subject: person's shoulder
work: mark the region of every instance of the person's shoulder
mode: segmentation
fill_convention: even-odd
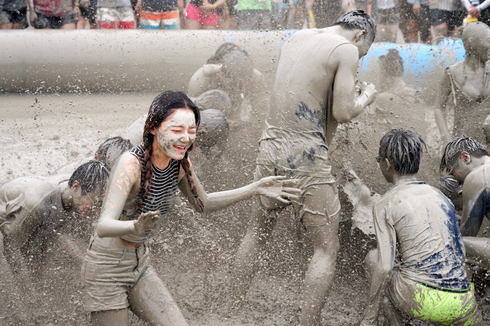
[[[473,169],[466,177],[464,182],[463,187],[466,188],[470,187],[473,188],[480,185],[482,186],[486,184],[486,182],[490,177],[490,164],[483,164]]]
[[[9,199],[15,198],[21,195],[24,197],[24,206],[27,208],[33,208],[39,204],[44,199],[49,196],[54,192],[59,191],[59,187],[53,182],[51,182],[50,177],[28,176],[30,177],[24,177],[13,180],[3,185],[1,190],[4,196]]]

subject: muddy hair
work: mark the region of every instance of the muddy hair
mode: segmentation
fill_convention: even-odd
[[[401,176],[406,175],[411,175],[416,174],[419,170],[421,155],[425,146],[425,142],[416,134],[410,130],[400,129],[393,129],[383,136],[380,141],[379,156],[383,159],[388,159],[388,161],[392,163],[397,174]]]
[[[386,75],[397,77],[401,77],[404,73],[404,61],[400,55],[397,49],[390,49],[387,54],[379,57],[380,65],[381,68]]]
[[[72,187],[75,181],[79,182],[82,195],[86,195],[88,193],[92,193],[97,190],[104,192],[108,182],[110,172],[106,164],[99,161],[92,160],[88,162],[83,164],[76,169],[71,176],[68,183],[69,187]]]
[[[454,167],[457,163],[460,156],[462,152],[465,152],[476,158],[479,158],[485,156],[490,156],[488,152],[483,145],[472,138],[464,136],[454,138],[453,140],[446,145],[442,158],[441,157],[440,171],[450,173]]]
[[[235,44],[231,43],[222,43],[224,44],[220,45],[213,56],[207,60],[207,64],[223,64],[223,60],[225,56],[236,51],[241,53],[247,57],[249,57],[248,53],[244,50]]]
[[[345,29],[350,30],[357,29],[364,30],[370,37],[371,44],[374,40],[377,32],[377,27],[375,22],[367,13],[362,10],[354,10],[343,14],[332,26],[338,25]]]
[[[448,174],[448,175],[443,176],[439,181],[437,188],[447,197],[452,200],[458,197],[461,188],[458,182],[454,176]]]
[[[113,137],[108,139],[101,144],[98,148],[95,154],[96,154],[98,158],[97,160],[106,164],[110,170],[120,156],[125,152],[132,148],[133,146],[130,141],[119,136]]]
[[[150,191],[153,170],[152,163],[153,143],[154,135],[150,132],[158,127],[174,112],[178,109],[187,108],[191,109],[194,114],[197,128],[200,123],[200,113],[198,108],[185,93],[178,91],[165,91],[157,96],[153,101],[150,107],[144,128],[143,141],[144,161],[142,165],[142,178],[141,182],[142,192],[141,197],[138,203],[138,207],[142,207],[143,199]],[[198,194],[193,178],[188,157],[188,153],[193,149],[194,145],[193,143],[186,152],[184,157],[180,162],[186,176],[190,188],[203,214],[204,212],[204,205]]]

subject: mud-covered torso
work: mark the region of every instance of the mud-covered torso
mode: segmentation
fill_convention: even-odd
[[[150,190],[146,196],[142,197],[145,179],[145,170],[143,145],[140,144],[129,151],[140,160],[141,170],[141,183],[140,190],[137,196],[128,199],[125,204],[123,211],[119,219],[122,220],[133,220],[138,218],[141,213],[152,211],[159,211],[161,215],[168,213],[174,207],[180,168],[180,162],[171,158],[167,168],[161,169],[152,164],[153,171]],[[131,235],[121,237],[128,241],[140,243],[146,241],[152,232],[150,230],[141,236]],[[137,206],[141,198],[142,198],[142,203],[140,207]],[[159,227],[156,225],[155,230]]]
[[[3,233],[9,236],[20,237],[20,240],[26,241],[34,236],[44,238],[52,234],[68,220],[62,205],[61,192],[58,186],[62,181],[67,181],[69,176],[60,176],[56,178],[34,177],[25,177],[14,180],[3,185],[0,189],[0,224],[3,224],[1,229]]]
[[[450,289],[465,290],[469,289],[469,282],[464,271],[465,255],[462,239],[454,206],[439,190],[423,183],[414,178],[411,178],[400,182],[376,203],[374,210],[377,223],[387,223],[389,228],[393,228],[396,234],[398,252],[401,257],[400,271],[403,276],[414,281],[433,286]]]
[[[329,64],[329,57],[338,46],[345,44],[350,44],[346,39],[332,32],[299,32],[295,33],[282,49],[277,69],[271,100],[271,106],[266,120],[267,124],[260,141],[271,140],[276,141],[276,146],[283,147],[283,151],[287,157],[289,168],[293,169],[307,165],[316,165],[320,159],[326,162],[328,142],[337,129],[337,123],[332,115],[333,81],[335,77],[335,68]]]
[[[454,106],[454,123],[453,136],[458,136],[465,135],[473,138],[479,142],[485,143],[485,136],[483,130],[483,123],[490,113],[490,86],[480,89],[486,84],[478,85],[479,91],[471,84],[472,81],[465,68],[463,61],[448,68],[446,72],[449,76],[451,83],[452,98],[450,100]],[[479,94],[472,94],[476,91]]]
[[[472,170],[467,176],[463,185],[463,214],[461,224],[461,231],[464,236],[477,236],[484,220],[485,216],[490,217],[490,162],[487,162]]]

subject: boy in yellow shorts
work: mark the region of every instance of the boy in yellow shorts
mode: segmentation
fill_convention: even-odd
[[[381,305],[390,326],[403,325],[402,314],[421,320],[431,321],[433,325],[483,325],[482,317],[477,305],[473,291],[464,269],[465,261],[465,251],[453,203],[437,189],[417,180],[415,176],[419,169],[421,153],[425,144],[419,136],[409,130],[397,129],[389,132],[381,139],[379,153],[377,160],[384,178],[395,185],[374,205],[373,212],[378,248],[370,252],[366,258],[367,273],[371,276],[370,292],[366,309],[361,326],[378,325],[378,314]]]

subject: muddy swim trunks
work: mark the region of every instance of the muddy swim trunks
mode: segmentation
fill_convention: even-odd
[[[467,290],[459,290],[438,288],[413,281],[400,275],[399,273],[395,273],[388,288],[388,293],[396,307],[406,314],[417,319],[430,321],[435,325],[463,325],[465,326],[476,325],[482,321],[482,317],[474,296],[474,290],[473,286]]]
[[[256,163],[255,181],[268,176],[276,176],[280,175],[299,180],[298,187],[304,190],[299,202],[292,202],[295,209],[305,226],[316,226],[328,224],[331,220],[340,210],[340,203],[334,178],[331,173],[331,167],[328,163],[327,146],[321,137],[303,132],[282,128],[277,128],[269,125],[264,131],[260,143],[259,152]],[[312,207],[307,198],[313,196],[321,196],[316,207]],[[265,199],[261,199],[262,203],[267,207]],[[322,191],[327,187],[329,191]]]

